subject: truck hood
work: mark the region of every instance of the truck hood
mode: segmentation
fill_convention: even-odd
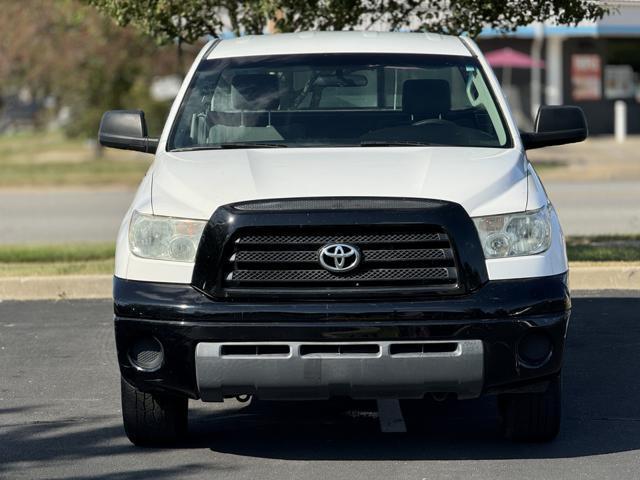
[[[501,149],[458,147],[352,147],[348,148],[311,148],[212,150],[185,152],[158,152],[153,168],[152,205],[154,214],[189,218],[208,219],[219,206],[245,200],[302,197],[367,196],[408,197],[439,199],[460,203],[471,216],[477,216],[512,212],[525,210],[527,201],[527,173],[522,153],[515,149]]]

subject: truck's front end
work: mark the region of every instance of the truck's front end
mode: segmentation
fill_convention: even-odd
[[[496,80],[474,43],[460,38],[413,34],[340,33],[248,38],[213,43],[205,47],[187,77],[157,145],[156,159],[122,224],[118,242],[114,290],[116,338],[122,379],[125,428],[134,443],[156,443],[174,438],[186,429],[187,398],[215,401],[248,394],[262,399],[375,398],[421,398],[434,393],[469,398],[498,393],[507,436],[541,441],[556,435],[560,417],[560,373],[570,306],[565,248],[558,218],[524,152],[523,143]],[[157,144],[148,139],[141,149]]]

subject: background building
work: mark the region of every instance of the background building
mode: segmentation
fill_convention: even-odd
[[[483,32],[477,41],[485,53],[508,47],[528,55],[534,60],[543,60],[543,66],[523,69],[495,67],[496,74],[505,83],[505,76],[510,77],[506,89],[515,114],[523,128],[529,128],[539,104],[573,104],[581,106],[587,116],[592,134],[612,134],[614,129],[614,102],[622,99],[627,105],[629,133],[640,133],[640,1],[636,0],[608,2],[615,10],[599,22],[585,22],[573,27],[538,24],[520,28],[507,35],[488,29]]]

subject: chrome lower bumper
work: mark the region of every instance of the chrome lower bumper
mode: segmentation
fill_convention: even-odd
[[[420,398],[429,392],[443,392],[454,393],[460,398],[472,398],[481,395],[484,375],[483,343],[479,340],[398,342],[389,341],[367,342],[254,342],[198,343],[195,355],[197,383],[201,399],[205,401],[222,401],[225,396],[252,394],[264,399],[320,399],[335,396],[349,396],[353,398]]]

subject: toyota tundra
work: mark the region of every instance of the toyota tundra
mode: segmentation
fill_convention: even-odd
[[[140,186],[118,234],[114,282],[115,331],[121,379],[124,426],[129,439],[138,446],[173,442],[187,431],[188,398],[217,403],[235,397],[270,400],[353,399],[422,399],[434,395],[463,399],[495,394],[505,437],[529,442],[554,439],[560,426],[562,356],[571,304],[567,280],[568,266],[559,219],[525,153],[529,149],[580,141],[588,135],[583,111],[572,106],[541,106],[532,131],[520,132],[492,70],[470,38],[419,33],[311,32],[213,40],[203,48],[184,80],[159,139],[149,136],[143,112],[134,110],[106,111],[98,131],[101,145],[155,154],[154,161]]]

